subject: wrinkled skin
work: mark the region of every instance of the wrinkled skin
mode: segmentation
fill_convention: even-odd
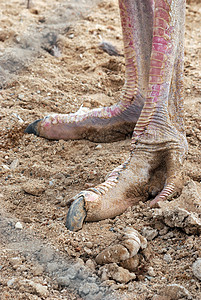
[[[111,172],[107,179],[104,183],[80,193],[72,199],[72,203],[67,215],[66,226],[69,230],[77,230],[81,229],[84,221],[95,221],[116,216],[125,211],[128,207],[152,197],[151,206],[155,206],[158,202],[169,198],[180,191],[183,185],[182,174],[182,167],[187,151],[187,144],[184,130],[183,117],[183,51],[185,4],[185,0],[119,0],[120,11],[123,35],[126,72],[125,77],[125,83],[120,101],[115,105],[106,108],[96,109],[82,115],[76,114],[48,116],[42,120],[38,120],[28,126],[26,132],[35,134],[50,139],[77,139],[86,138],[93,141],[112,141],[124,138],[133,130],[129,159],[123,164]]]

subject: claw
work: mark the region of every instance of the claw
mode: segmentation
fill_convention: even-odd
[[[43,119],[39,119],[33,122],[34,123],[29,124],[25,130],[25,133],[37,135],[35,136],[39,136],[38,129],[37,131],[38,123],[39,122]]]
[[[82,196],[81,196],[73,202],[70,207],[68,211],[68,212],[65,225],[67,229],[71,230],[72,231],[77,231],[81,229],[87,214],[86,213],[84,197]]]

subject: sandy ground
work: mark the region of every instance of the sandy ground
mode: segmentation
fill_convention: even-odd
[[[0,37],[0,76],[1,80],[0,143],[0,202],[1,206],[0,223],[0,299],[81,299],[105,299],[105,288],[113,299],[117,299],[119,293],[121,299],[151,299],[155,300],[182,299],[201,299],[200,281],[193,273],[192,265],[201,255],[201,242],[199,237],[201,230],[201,162],[200,155],[201,133],[201,73],[199,63],[201,59],[200,41],[201,37],[201,4],[197,1],[188,2],[186,12],[185,69],[185,107],[186,129],[189,146],[189,152],[185,167],[186,174],[185,187],[181,196],[173,202],[162,205],[160,209],[149,209],[149,203],[140,203],[114,219],[84,225],[83,229],[77,233],[68,232],[64,226],[67,210],[67,200],[80,191],[103,181],[107,173],[127,158],[131,140],[99,145],[88,141],[51,141],[24,133],[24,128],[31,122],[52,112],[65,113],[77,111],[82,106],[92,108],[111,104],[117,101],[124,82],[124,58],[120,56],[110,56],[97,47],[102,39],[114,44],[122,55],[123,49],[117,1],[102,1],[98,4],[90,1],[50,1],[32,0],[30,10],[26,9],[26,1],[1,0]],[[131,226],[148,238],[148,250],[140,254],[141,261],[135,273],[137,278],[126,282],[104,275],[104,270],[94,260],[97,254],[117,240],[118,232],[127,226]],[[59,281],[58,276],[65,278],[60,262],[70,259],[81,265],[88,275],[79,278],[71,276],[72,283]],[[55,265],[51,267],[48,263],[55,260],[43,258],[50,252],[59,253]],[[168,289],[170,284],[177,284],[175,294],[171,294]],[[86,286],[95,282],[97,289],[87,291]],[[41,257],[42,248],[46,254]],[[117,293],[111,294],[115,289]]]

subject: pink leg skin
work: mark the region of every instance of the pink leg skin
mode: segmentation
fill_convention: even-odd
[[[108,142],[120,140],[132,135],[133,129],[136,124],[145,101],[149,77],[148,70],[150,62],[153,18],[152,0],[145,0],[143,5],[142,1],[121,0],[119,2],[122,26],[124,46],[125,66],[126,66],[125,81],[121,96],[118,103],[112,106],[99,109],[94,109],[87,113],[80,115],[78,113],[70,114],[56,114],[52,116],[48,116],[41,120],[36,121],[32,123],[26,128],[25,132],[34,134],[49,139],[61,139],[65,140],[72,139],[86,139],[97,142]]]
[[[81,229],[84,221],[94,221],[112,217],[121,214],[130,206],[135,204],[139,201],[146,201],[150,195],[156,196],[151,202],[152,208],[160,201],[166,200],[181,190],[183,184],[182,175],[182,167],[187,151],[187,144],[184,130],[183,117],[183,49],[185,6],[185,0],[134,0],[119,0],[121,16],[125,42],[132,49],[134,44],[133,52],[134,66],[137,66],[135,78],[137,80],[138,88],[145,96],[146,100],[134,130],[131,145],[131,150],[129,158],[125,163],[114,170],[105,182],[96,187],[82,192],[75,197],[67,216],[66,227],[70,230],[77,230]],[[152,35],[143,36],[143,29],[146,22],[151,26]],[[78,199],[82,206],[82,212],[77,207]],[[139,37],[138,41],[134,40],[137,35]],[[80,214],[84,216],[78,221]],[[130,70],[128,65],[126,73]],[[133,35],[133,30],[138,33]]]
[[[151,51],[152,27],[152,4],[151,0],[145,0],[146,11],[140,1],[119,1],[122,24],[126,72],[125,73],[125,84],[123,88],[121,96],[118,103],[110,107],[106,107],[92,110],[87,113],[81,115],[77,113],[69,114],[56,114],[52,116],[48,116],[41,120],[35,121],[26,128],[25,132],[33,134],[50,139],[88,139],[97,142],[108,142],[124,139],[128,136],[132,136],[133,129],[139,117],[146,98],[146,92],[149,77],[147,71],[149,67]],[[141,19],[142,14],[143,9],[143,24]]]
[[[35,121],[26,128],[25,132],[34,134],[49,139],[61,139],[65,140],[74,139],[87,139],[96,142],[110,142],[124,139],[129,136],[131,137],[133,130],[144,104],[144,100],[136,89],[134,99],[126,104],[122,101],[117,104],[110,107],[106,107],[99,109],[95,109],[83,114],[75,113],[63,115],[65,114],[52,115],[48,116],[41,120]]]
[[[120,2],[122,21],[124,47],[126,71],[125,78],[125,83],[120,100],[116,105],[99,109],[95,109],[82,115],[76,113],[72,114],[59,114],[45,117],[44,119],[36,121],[29,125],[25,131],[26,132],[50,139],[62,139],[66,140],[71,139],[88,139],[97,142],[108,142],[124,139],[129,135],[131,136],[135,125],[140,115],[145,99],[145,87],[148,83],[148,74],[144,71],[148,68],[151,51],[151,34],[152,21],[149,17],[151,10],[150,0],[146,0],[148,9],[144,16],[147,21],[142,25],[140,21],[140,14],[133,20],[132,10],[140,7],[140,4],[130,10],[125,10],[125,5],[123,1]],[[147,47],[142,47],[142,43],[138,43],[142,38],[147,40]],[[131,22],[136,24],[135,26],[131,26]]]

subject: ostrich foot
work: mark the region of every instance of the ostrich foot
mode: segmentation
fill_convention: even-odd
[[[143,99],[140,95],[136,95],[134,102],[127,103],[122,101],[113,106],[90,110],[89,112],[81,113],[64,114],[57,114],[37,120],[30,124],[25,130],[26,133],[33,134],[50,139],[61,139],[65,140],[72,139],[87,139],[91,141],[98,142],[118,141],[132,136],[133,130],[139,116],[144,103]]]
[[[128,160],[113,171],[105,182],[93,188],[81,192],[72,199],[72,203],[67,215],[66,224],[67,229],[74,231],[81,229],[84,221],[96,221],[108,218],[112,218],[124,212],[129,206],[133,206],[140,201],[146,201],[147,199],[155,197],[151,202],[151,206],[155,206],[157,202],[169,198],[182,189],[183,183],[181,171],[183,162],[185,155],[185,148],[173,142],[167,142],[160,145],[147,145],[137,144],[131,153]]]

